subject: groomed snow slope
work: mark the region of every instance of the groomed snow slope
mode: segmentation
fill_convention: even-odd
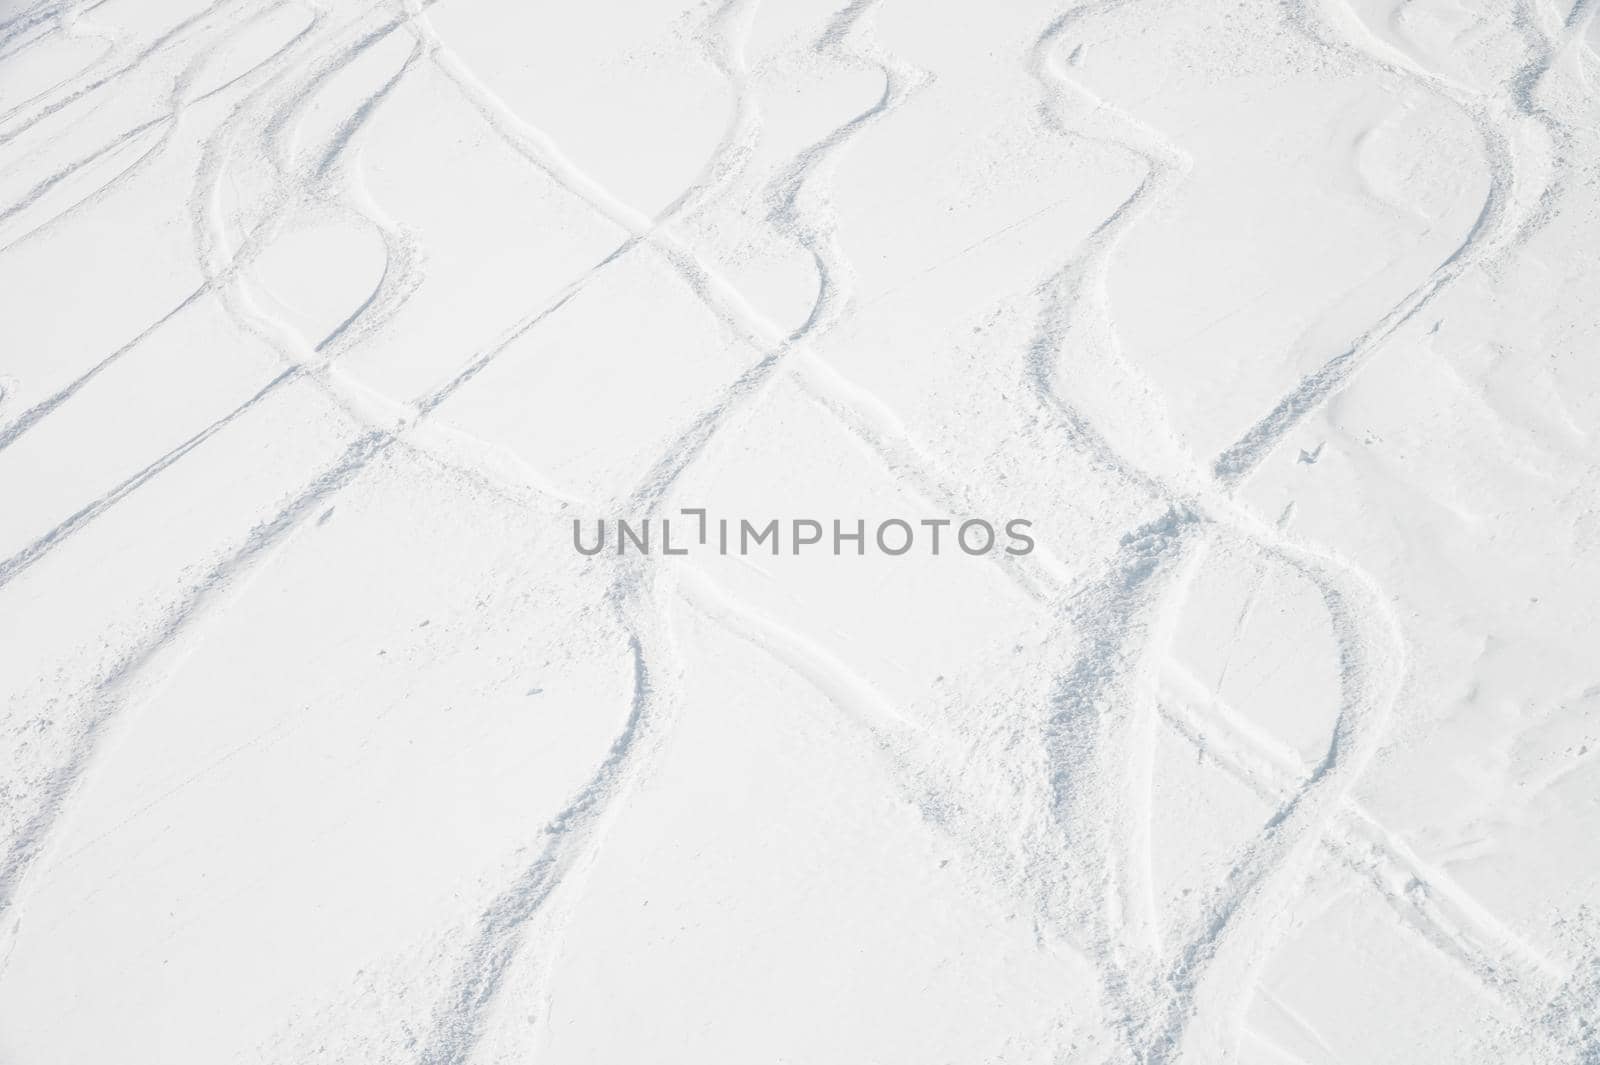
[[[1560,0],[1093,0],[1085,3],[754,0],[534,4],[499,0],[0,0],[0,1064],[17,1065],[676,1063],[1594,1065],[1600,1050],[1600,2]],[[571,522],[673,515],[687,506],[734,519],[1032,519],[1034,553],[581,555]]]

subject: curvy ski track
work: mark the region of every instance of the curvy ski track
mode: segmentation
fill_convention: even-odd
[[[422,1016],[414,1061],[463,1065],[474,1056],[511,963],[536,951],[546,975],[559,965],[563,931],[612,824],[652,771],[682,710],[682,663],[670,617],[686,604],[809,683],[881,753],[884,771],[931,828],[967,853],[990,891],[1031,913],[1041,942],[1084,959],[1097,973],[1101,1018],[1118,1039],[1106,1062],[1231,1061],[1261,969],[1293,930],[1309,879],[1331,871],[1372,884],[1405,927],[1514,1013],[1548,1060],[1594,1061],[1594,1044],[1566,1040],[1573,1002],[1587,992],[1583,974],[1564,973],[1374,816],[1355,793],[1407,691],[1409,653],[1387,591],[1356,563],[1261,516],[1238,493],[1293,431],[1385,352],[1385,344],[1466,274],[1490,268],[1527,242],[1548,218],[1573,122],[1539,102],[1540,81],[1584,40],[1597,5],[1580,2],[1562,19],[1534,0],[1519,9],[1531,57],[1509,88],[1472,86],[1426,69],[1372,35],[1342,0],[1291,2],[1288,16],[1308,41],[1375,68],[1459,110],[1475,128],[1491,173],[1488,197],[1461,244],[1333,358],[1311,371],[1210,461],[1196,461],[1179,441],[1159,389],[1123,354],[1106,286],[1121,241],[1188,178],[1192,163],[1180,145],[1074,80],[1063,56],[1078,31],[1120,11],[1158,12],[1166,0],[1113,0],[1072,5],[1043,27],[1030,53],[1039,135],[1123,152],[1144,170],[1126,199],[1032,288],[1037,317],[1015,386],[1039,411],[1034,441],[1044,454],[1061,446],[1117,479],[1146,512],[1098,570],[1077,573],[1046,555],[998,563],[1050,625],[1053,685],[1033,724],[1047,816],[1026,830],[1027,854],[1006,851],[961,781],[939,768],[943,741],[816,642],[742,601],[696,568],[625,559],[599,562],[585,578],[628,642],[635,676],[611,747],[554,820],[530,831],[524,862],[442,954],[433,988],[416,988],[406,1006]],[[709,9],[694,31],[706,61],[726,83],[731,108],[724,134],[695,177],[653,218],[625,203],[505,101],[433,29],[427,0],[309,8],[310,23],[254,67],[197,94],[209,60],[268,10],[237,0],[217,0],[127,55],[115,34],[87,70],[0,114],[0,165],[28,170],[11,145],[177,49],[203,39],[162,107],[0,206],[0,227],[29,213],[80,172],[133,144],[139,153],[106,182],[48,216],[0,232],[0,257],[88,211],[173,151],[199,104],[245,86],[243,97],[204,137],[186,203],[200,287],[55,392],[18,411],[0,394],[0,452],[68,410],[84,388],[198,305],[213,301],[282,363],[249,397],[0,563],[0,598],[38,563],[293,383],[309,386],[359,428],[344,453],[209,560],[145,630],[106,654],[100,674],[68,699],[72,746],[0,820],[0,945],[27,919],[31,870],[47,857],[79,789],[220,618],[298,531],[383,464],[484,489],[507,505],[555,513],[563,502],[535,482],[512,481],[472,457],[493,445],[467,438],[447,454],[426,430],[450,398],[625,257],[653,256],[747,352],[749,365],[662,448],[639,483],[603,505],[621,514],[672,513],[675,488],[713,443],[745,432],[780,382],[792,384],[859,442],[904,490],[953,511],[978,509],[990,492],[972,473],[948,467],[880,400],[817,352],[857,307],[856,272],[840,241],[831,185],[838,161],[937,76],[884,49],[872,29],[882,0],[856,0],[836,12],[812,45],[821,72],[872,71],[883,78],[882,97],[797,153],[764,184],[767,223],[814,264],[818,292],[802,325],[787,330],[766,317],[696,249],[682,223],[748,175],[764,130],[743,52],[758,0],[726,0]],[[399,85],[426,67],[461,98],[510,152],[625,235],[612,250],[430,388],[411,398],[379,395],[341,370],[340,358],[381,336],[426,276],[426,251],[364,191],[358,163],[363,132]],[[1309,771],[1287,759],[1171,655],[1170,643],[1198,574],[1221,546],[1248,554],[1270,572],[1315,589],[1338,645],[1339,708],[1326,751]],[[1180,926],[1162,932],[1154,908],[1149,855],[1152,736],[1166,728],[1271,806],[1274,813]],[[309,345],[253,295],[245,272],[289,222],[320,218],[356,223],[379,235],[386,264],[376,288],[324,337]],[[322,88],[372,49],[397,38],[411,42],[408,57],[319,143],[295,146],[301,119]],[[31,3],[0,24],[0,63],[61,34],[93,32],[97,2]],[[275,190],[251,230],[235,243],[221,219],[220,195],[230,169],[247,164],[271,172]],[[1124,424],[1104,425],[1073,402],[1074,383],[1095,376],[1129,400]],[[1395,887],[1409,881],[1430,886],[1424,900]]]

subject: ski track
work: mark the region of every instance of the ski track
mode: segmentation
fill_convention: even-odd
[[[1296,22],[1307,37],[1366,62],[1452,104],[1468,116],[1482,140],[1490,170],[1490,189],[1480,214],[1460,245],[1426,278],[1347,348],[1310,373],[1268,413],[1214,460],[1215,477],[1231,489],[1241,484],[1296,426],[1344,387],[1390,338],[1468,270],[1504,259],[1536,232],[1557,189],[1548,184],[1531,199],[1521,187],[1528,165],[1515,148],[1518,116],[1539,120],[1548,133],[1564,128],[1549,115],[1539,116],[1533,93],[1563,51],[1581,41],[1588,17],[1579,17],[1559,48],[1538,29],[1537,0],[1528,0],[1517,7],[1535,44],[1532,57],[1513,77],[1512,106],[1508,108],[1499,97],[1429,72],[1376,38],[1343,0],[1325,0],[1334,10],[1318,20],[1311,9],[1320,0],[1300,0],[1292,7]]]
[[[1366,62],[1462,110],[1480,133],[1491,183],[1481,213],[1456,250],[1345,349],[1308,375],[1205,468],[1177,446],[1162,398],[1121,355],[1105,284],[1119,242],[1190,170],[1182,150],[1066,76],[1055,55],[1071,29],[1129,5],[1114,0],[1074,6],[1044,29],[1031,56],[1046,132],[1130,151],[1147,169],[1127,199],[1038,287],[1039,321],[1022,372],[1051,434],[1147,499],[1159,516],[1129,530],[1104,570],[1068,581],[1050,557],[1001,561],[1005,574],[1054,618],[1064,656],[1040,724],[1052,824],[1020,879],[926,760],[938,742],[816,643],[743,605],[690,568],[679,579],[650,564],[597,566],[593,576],[628,639],[634,691],[617,736],[592,775],[530,846],[531,855],[453,946],[416,1059],[433,1065],[471,1061],[511,961],[527,949],[536,917],[548,975],[586,870],[667,740],[681,697],[667,603],[676,596],[797,673],[873,738],[892,777],[933,828],[964,844],[995,890],[1028,896],[1048,941],[1067,943],[1098,969],[1102,1009],[1126,1061],[1227,1060],[1235,1054],[1252,988],[1313,871],[1330,862],[1377,888],[1404,924],[1542,1035],[1552,1035],[1584,990],[1371,816],[1352,794],[1404,687],[1406,646],[1381,590],[1359,567],[1258,518],[1232,496],[1293,429],[1347,385],[1393,336],[1462,275],[1507,258],[1546,222],[1557,185],[1527,190],[1519,130],[1532,122],[1561,150],[1573,134],[1537,100],[1543,76],[1583,39],[1596,5],[1581,1],[1557,28],[1531,3],[1521,10],[1532,56],[1515,78],[1511,102],[1425,70],[1374,37],[1347,7],[1295,3],[1290,17],[1308,40]],[[620,201],[496,95],[432,30],[426,4],[408,0],[393,11],[374,3],[337,27],[326,10],[263,61],[197,97],[185,91],[229,37],[222,31],[176,77],[166,108],[42,179],[0,215],[3,226],[83,169],[153,133],[155,141],[102,185],[0,247],[1,256],[104,200],[171,151],[189,108],[245,84],[251,88],[205,142],[189,205],[204,284],[128,341],[0,429],[2,451],[66,405],[90,382],[202,299],[217,297],[237,326],[272,350],[281,365],[255,393],[0,563],[0,591],[84,528],[292,381],[307,380],[354,428],[347,451],[224,553],[85,688],[69,756],[52,770],[0,863],[0,913],[22,920],[28,873],[46,853],[83,780],[202,638],[297,530],[385,455],[404,456],[408,469],[486,484],[509,501],[528,502],[527,489],[407,439],[449,398],[624,255],[655,254],[754,360],[670,442],[622,504],[655,513],[715,438],[738,434],[780,378],[789,379],[870,449],[905,489],[948,509],[972,509],[983,490],[935,462],[884,404],[833,369],[816,347],[853,310],[854,280],[830,201],[833,168],[852,142],[892,115],[929,77],[879,47],[870,30],[880,0],[855,0],[834,15],[812,49],[829,70],[873,69],[885,78],[880,99],[795,155],[766,185],[767,222],[810,256],[819,285],[805,323],[785,334],[701,258],[675,227],[744,175],[761,132],[742,52],[755,3],[729,0],[704,18],[699,41],[733,95],[729,124],[695,179],[654,219]],[[373,395],[334,365],[398,314],[423,278],[420,250],[365,192],[347,161],[390,92],[424,65],[441,75],[515,155],[627,235],[619,245],[436,386],[409,402]],[[1208,543],[1233,542],[1319,590],[1340,648],[1342,705],[1325,758],[1308,772],[1284,759],[1165,651]],[[1159,930],[1149,870],[1150,731],[1159,723],[1174,730],[1277,809],[1186,927]],[[252,299],[244,272],[287,221],[316,214],[362,220],[382,236],[388,262],[376,289],[326,336],[309,345]],[[84,72],[0,114],[0,151],[39,125],[135,73],[247,5],[217,0],[125,56],[119,40]],[[376,44],[403,30],[415,39],[413,52],[313,151],[287,157],[298,117],[325,84]],[[1132,419],[1158,450],[1134,455],[1066,398],[1075,343],[1137,398]],[[238,247],[229,247],[218,197],[225,174],[246,152],[274,167],[279,191]],[[66,31],[99,4],[36,3],[0,24],[0,56]]]
[[[1314,849],[1379,743],[1404,675],[1404,643],[1372,580],[1346,561],[1308,552],[1278,531],[1240,512],[1227,495],[1303,417],[1342,386],[1388,336],[1464,270],[1501,249],[1514,166],[1496,125],[1475,114],[1492,162],[1493,183],[1482,213],[1460,248],[1347,351],[1303,383],[1213,464],[1211,485],[1196,471],[1170,486],[1150,471],[1122,466],[1112,445],[1061,397],[1055,353],[1064,350],[1071,315],[1091,306],[1104,321],[1098,337],[1090,325],[1090,344],[1109,349],[1110,359],[1119,364],[1104,284],[1105,273],[1118,238],[1188,171],[1187,159],[1150,129],[1096,97],[1091,115],[1114,114],[1124,130],[1109,137],[1144,160],[1147,174],[1124,204],[1092,234],[1081,257],[1069,261],[1051,283],[1029,363],[1036,393],[1060,414],[1060,428],[1083,449],[1126,476],[1132,486],[1191,505],[1319,586],[1341,645],[1345,701],[1326,756],[1297,789],[1281,799],[1277,812],[1205,904],[1206,917],[1160,971],[1161,959],[1145,959],[1143,980],[1157,988],[1145,1001],[1131,1000],[1140,969],[1108,946],[1129,942],[1118,930],[1101,932],[1100,960],[1112,1022],[1122,1022],[1127,1056],[1141,1062],[1166,1061],[1180,1053],[1204,1060],[1230,1060],[1236,1052],[1250,987],[1283,934],[1297,888],[1310,873]],[[1097,638],[1065,677],[1071,726],[1058,763],[1073,789],[1091,793],[1077,800],[1082,824],[1104,823],[1104,811],[1125,809],[1095,777],[1115,763],[1083,752],[1089,736],[1127,729],[1126,722],[1106,721],[1093,701],[1107,681],[1102,663],[1122,657],[1121,649]],[[1127,5],[1115,2],[1076,7],[1050,25],[1040,40],[1035,69],[1048,101],[1068,96],[1076,86],[1048,58],[1072,24]],[[1153,597],[1130,595],[1091,612],[1113,641]],[[1087,900],[1076,905],[1071,918],[1079,926],[1106,928],[1107,918]],[[1133,571],[1144,584],[1153,568],[1182,553],[1164,550],[1146,556]],[[1063,132],[1083,136],[1053,115],[1046,103],[1044,118]],[[1157,405],[1152,437],[1171,436]],[[1106,852],[1102,869],[1116,870],[1119,856]],[[1115,899],[1119,886],[1102,882],[1095,887]],[[1136,394],[1151,395],[1144,381],[1135,381]],[[1124,578],[1119,588],[1132,592],[1136,582]],[[1114,838],[1137,838],[1123,829]]]

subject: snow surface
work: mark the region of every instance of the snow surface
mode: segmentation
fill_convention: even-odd
[[[510,0],[0,0],[0,1061],[9,1065],[312,1063],[1590,1063],[1600,1062],[1600,8],[1594,0],[1059,0],[521,4]],[[581,556],[571,520],[672,515],[685,506],[737,518],[1032,518],[1033,554]]]

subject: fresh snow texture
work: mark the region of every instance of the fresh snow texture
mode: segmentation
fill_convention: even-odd
[[[1164,1065],[1595,1065],[1600,1049],[1600,11],[1595,0],[660,1],[0,0],[0,1064],[19,1065],[674,1063]],[[572,522],[679,518],[683,507],[734,520],[1030,519],[1034,552],[580,554]]]

